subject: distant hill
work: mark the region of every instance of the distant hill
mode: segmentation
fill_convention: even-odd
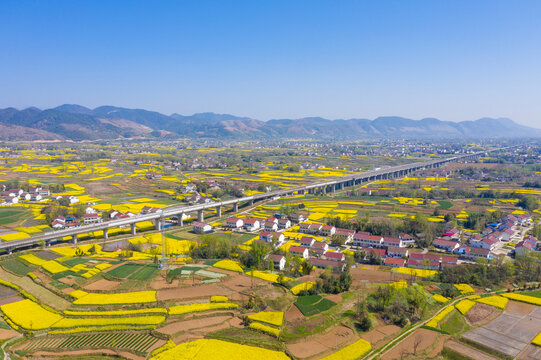
[[[414,120],[401,117],[380,117],[373,120],[365,119],[345,119],[331,120],[318,117],[295,119],[277,119],[266,121],[226,114],[200,113],[187,116],[177,114],[167,115],[142,109],[130,109],[112,106],[102,106],[94,109],[72,104],[65,104],[52,109],[41,110],[34,107],[22,110],[12,108],[0,109],[0,140],[71,140],[75,141],[109,139],[152,138],[179,138],[249,139],[298,138],[330,139],[405,138],[409,139],[422,138],[482,138],[515,137],[541,137],[541,130],[517,124],[508,118],[484,118],[473,121],[452,122],[429,118]]]

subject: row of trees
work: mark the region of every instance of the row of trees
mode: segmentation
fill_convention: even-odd
[[[521,255],[517,255],[515,261],[514,265],[499,256],[489,261],[480,258],[479,263],[463,265],[459,267],[445,268],[438,275],[438,280],[445,283],[455,284],[458,283],[466,283],[484,287],[488,287],[507,282],[522,282],[541,281],[541,255],[531,252]]]

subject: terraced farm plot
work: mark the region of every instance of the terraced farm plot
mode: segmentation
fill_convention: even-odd
[[[148,264],[131,274],[128,278],[128,279],[139,280],[147,280],[155,277],[156,274],[159,270],[157,265],[152,264]]]
[[[20,220],[22,214],[26,211],[23,209],[17,210],[13,209],[5,210],[1,209],[3,210],[0,210],[0,225],[4,225],[13,223]]]
[[[15,258],[13,259],[9,259],[1,262],[0,265],[1,266],[5,269],[15,274],[20,276],[24,276],[28,273],[33,271],[33,269],[28,266]]]
[[[333,306],[337,304],[330,300],[322,298],[320,295],[311,295],[307,296],[300,296],[295,303],[295,304],[299,309],[305,316],[311,316],[327,310],[333,307]]]
[[[59,254],[54,252],[48,251],[39,251],[35,253],[35,255],[46,260],[55,260],[62,257],[63,256]]]
[[[33,339],[25,343],[20,349],[24,351],[32,351],[50,349],[68,349],[72,350],[77,349],[96,349],[111,348],[134,351],[140,353],[144,353],[160,340],[159,339],[145,332],[121,332],[116,333],[107,333],[87,334],[63,336],[49,336]]]
[[[127,278],[131,276],[136,272],[142,269],[146,265],[140,264],[131,263],[127,263],[122,265],[107,272],[107,274],[117,278]]]
[[[464,338],[498,351],[508,356],[515,357],[528,346],[532,340],[541,330],[541,308],[536,307],[530,313],[526,315],[516,312],[506,311],[501,315],[487,324],[464,334]]]

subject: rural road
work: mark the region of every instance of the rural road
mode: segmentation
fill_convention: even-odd
[[[427,323],[439,314],[446,308],[451,305],[454,305],[461,300],[472,295],[470,293],[469,295],[465,295],[457,298],[447,305],[441,308],[438,312],[428,319],[414,326],[410,329],[401,334],[386,345],[381,348],[377,350],[373,350],[366,355],[363,359],[367,360],[371,360],[377,357],[380,357],[403,341],[410,335],[418,329]]]

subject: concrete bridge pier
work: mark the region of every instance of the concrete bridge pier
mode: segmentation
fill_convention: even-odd
[[[132,235],[136,235],[136,225],[137,224],[134,223],[130,224],[131,229],[131,233]]]
[[[77,244],[77,235],[73,235],[72,238],[72,242],[73,244]]]
[[[104,229],[103,232],[103,237],[104,239],[108,239],[108,229]]]
[[[221,217],[222,215],[222,208],[221,206],[217,206],[216,209],[216,211],[217,217]]]
[[[11,248],[7,248],[7,251],[10,256],[13,252],[13,248],[9,247]]]
[[[237,202],[233,204],[233,212],[237,212],[239,211],[239,207],[238,202]]]
[[[203,210],[198,210],[197,214],[197,218],[199,222],[202,222],[204,219],[204,215]]]
[[[254,205],[254,200],[253,199],[249,201],[249,205],[252,206]]]
[[[178,226],[182,227],[183,225],[183,217],[184,213],[181,213],[177,214],[177,222]]]

